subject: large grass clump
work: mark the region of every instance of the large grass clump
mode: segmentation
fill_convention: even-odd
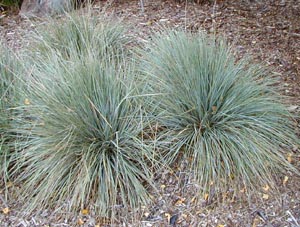
[[[27,106],[23,126],[18,128],[20,134],[28,138],[17,164],[16,175],[17,181],[21,181],[25,206],[28,211],[45,208],[65,206],[68,210],[75,210],[91,206],[95,208],[98,215],[113,215],[116,207],[133,208],[149,202],[147,189],[151,184],[152,153],[150,148],[144,144],[142,136],[145,125],[144,114],[133,80],[136,75],[133,63],[119,53],[115,56],[110,53],[102,52],[100,58],[95,49],[104,47],[95,44],[85,47],[85,54],[77,53],[66,58],[65,53],[57,50],[56,46],[49,48],[40,56],[34,55],[35,64],[28,82],[26,93]],[[78,52],[77,45],[71,46],[67,43],[59,42],[62,51],[65,47],[72,52]],[[104,46],[115,45],[120,49],[121,43],[108,44],[112,38],[107,37],[109,32],[105,30],[103,34],[105,38]],[[77,42],[78,37],[69,35],[70,42]],[[43,45],[52,45],[52,42],[45,39]],[[78,34],[86,34],[81,29]],[[101,31],[96,31],[100,37]],[[82,42],[89,41],[84,38]]]
[[[0,48],[0,168],[1,180],[7,180],[9,176],[9,170],[11,158],[14,153],[14,145],[16,137],[14,135],[13,123],[14,113],[14,108],[18,105],[21,85],[20,81],[20,74],[23,68],[17,56],[5,45],[1,43]]]
[[[296,171],[285,159],[281,150],[282,146],[289,146],[298,143],[295,137],[290,115],[283,104],[283,99],[276,91],[276,79],[271,77],[262,67],[252,64],[247,60],[236,60],[230,48],[222,41],[199,33],[195,34],[171,31],[153,37],[153,41],[146,48],[144,52],[145,60],[141,65],[147,76],[150,92],[162,95],[153,97],[151,109],[156,109],[156,117],[159,127],[159,137],[164,155],[164,162],[174,164],[176,160],[184,157],[189,161],[194,180],[199,184],[203,192],[212,187],[223,189],[245,187],[249,189],[268,184],[273,185],[273,176],[280,172],[289,170]]]

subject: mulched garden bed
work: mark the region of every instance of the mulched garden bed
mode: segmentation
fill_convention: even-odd
[[[283,95],[286,95],[291,111],[300,116],[300,2],[292,0],[281,0],[249,1],[245,0],[233,1],[218,1],[214,4],[198,4],[189,2],[161,1],[144,1],[144,13],[141,9],[139,1],[123,1],[113,2],[107,8],[107,2],[96,2],[93,9],[96,14],[104,14],[102,8],[106,7],[105,13],[121,18],[129,28],[129,35],[134,36],[138,43],[149,42],[149,34],[162,27],[171,27],[187,29],[192,31],[203,30],[212,34],[216,33],[224,36],[235,48],[239,57],[251,54],[254,62],[259,62],[267,66],[273,74],[280,76]],[[120,219],[116,226],[177,226],[188,227],[192,226],[215,227],[257,227],[261,226],[274,227],[300,227],[300,177],[288,173],[284,176],[276,176],[278,195],[271,194],[267,186],[253,193],[252,198],[247,198],[243,190],[236,194],[229,193],[225,196],[222,204],[217,203],[216,195],[212,192],[196,204],[195,197],[195,191],[198,186],[191,182],[184,181],[188,173],[184,166],[176,166],[172,173],[168,170],[157,177],[157,187],[159,191],[152,193],[154,199],[152,204],[138,211],[130,211],[130,215]],[[25,227],[38,227],[55,226],[59,227],[72,226],[109,226],[109,221],[96,216],[92,210],[86,210],[76,213],[66,213],[63,209],[38,211],[33,214],[28,214],[19,208],[21,201],[15,201],[14,196],[21,188],[20,184],[15,186],[12,181],[9,186],[9,195],[4,190],[0,190],[0,226]],[[16,51],[29,44],[25,40],[35,26],[31,21],[21,19],[16,12],[2,12],[0,22],[0,38]],[[299,148],[295,147],[286,151],[288,159],[300,168],[300,159]],[[295,129],[299,134],[300,124],[295,121]],[[39,19],[39,23],[43,23],[43,19]],[[120,213],[124,212],[120,205]]]

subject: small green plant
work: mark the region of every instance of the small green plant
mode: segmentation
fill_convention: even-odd
[[[85,54],[81,54],[78,45],[69,45],[78,42],[78,36],[68,36],[70,43],[59,42],[54,44],[48,40],[44,40],[43,45],[47,45],[47,52],[40,56],[34,55],[34,68],[28,83],[26,117],[18,121],[23,123],[18,127],[19,133],[29,140],[24,145],[23,152],[17,164],[16,175],[17,181],[21,181],[24,192],[22,196],[26,202],[25,206],[28,211],[32,211],[37,208],[53,207],[67,204],[67,209],[74,210],[86,207],[90,205],[95,207],[99,215],[110,215],[114,214],[115,207],[124,206],[124,209],[130,207],[136,207],[149,201],[147,187],[151,186],[152,172],[152,150],[143,141],[142,135],[145,124],[143,109],[136,93],[136,87],[133,80],[136,75],[133,63],[119,53],[118,57],[114,57],[113,52],[102,52],[100,56],[96,49],[111,46],[111,50],[122,47],[122,43],[117,42],[112,44],[110,41],[115,39],[110,27],[102,25],[110,31],[97,31],[97,37],[103,41],[102,45],[86,44],[93,41],[86,37],[81,39]],[[59,43],[59,50],[67,49],[72,53],[67,58],[64,51],[57,51]],[[86,34],[83,26],[79,28],[78,35]]]
[[[212,187],[226,190],[230,187],[235,188],[245,187],[249,189],[267,184],[271,186],[273,182],[273,176],[280,172],[288,170],[296,171],[285,159],[281,150],[282,146],[297,144],[290,115],[282,103],[283,99],[275,90],[276,79],[270,77],[262,67],[252,64],[246,59],[237,62],[231,50],[223,41],[201,34],[193,34],[171,31],[153,37],[153,41],[142,54],[146,57],[141,66],[148,79],[149,92],[163,95],[153,97],[151,109],[156,109],[156,119],[160,125],[159,136],[165,163],[172,164],[179,158],[183,157],[190,161],[192,176],[204,191]]]

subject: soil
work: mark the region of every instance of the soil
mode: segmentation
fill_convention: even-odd
[[[282,94],[287,97],[289,109],[299,117],[300,110],[300,0],[267,0],[263,1],[247,0],[226,0],[209,3],[177,2],[170,0],[148,0],[139,2],[129,0],[109,3],[97,1],[93,7],[95,14],[102,14],[105,6],[105,12],[120,18],[129,26],[129,33],[136,38],[137,42],[149,42],[150,33],[163,27],[181,28],[194,31],[202,30],[208,33],[222,35],[232,44],[237,52],[237,57],[241,57],[251,54],[254,62],[261,63],[269,68],[272,74],[279,76],[281,80]],[[247,198],[243,190],[236,194],[229,193],[222,204],[218,204],[212,193],[204,198],[202,202],[195,203],[194,190],[196,185],[187,183],[181,184],[179,179],[184,179],[186,175],[183,168],[178,168],[171,173],[167,171],[157,179],[157,187],[159,191],[153,193],[153,204],[136,211],[131,211],[131,218],[121,218],[115,226],[175,226],[190,227],[194,226],[213,227],[300,227],[300,177],[289,173],[282,176],[276,176],[277,188],[279,195],[275,196],[265,187],[253,193],[255,197]],[[92,209],[75,213],[67,213],[62,209],[37,211],[33,214],[28,214],[20,208],[20,203],[0,190],[0,226],[25,227],[37,226],[41,227],[52,226],[64,227],[69,226],[111,226],[106,220],[95,215]],[[19,18],[17,10],[12,12],[2,12],[0,16],[0,35],[4,42],[17,51],[27,44],[24,40],[35,27],[33,22]],[[287,151],[291,162],[300,168],[300,156],[298,147],[294,147]],[[11,184],[9,188],[10,194],[18,193],[19,188]],[[295,130],[300,131],[300,124],[295,121]]]

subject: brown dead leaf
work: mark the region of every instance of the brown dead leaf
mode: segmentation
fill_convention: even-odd
[[[163,184],[159,187],[163,190],[166,188],[166,185]]]
[[[30,102],[28,98],[27,97],[24,101],[25,106],[26,105],[30,105]]]
[[[8,188],[13,186],[13,184],[10,180],[6,185],[7,189]]]
[[[189,216],[188,215],[184,213],[180,215],[182,216],[181,217],[184,219],[185,219]]]
[[[195,196],[191,199],[191,203],[194,203],[196,201],[197,197]]]
[[[165,217],[166,217],[169,224],[171,216],[169,213],[165,213]]]
[[[267,194],[263,194],[262,198],[266,200],[270,199],[269,198],[269,195]]]
[[[89,210],[88,209],[84,209],[80,212],[84,215],[88,215],[89,214]]]
[[[292,161],[292,154],[290,152],[287,157],[288,162],[291,163]]]
[[[85,224],[84,223],[84,222],[80,217],[78,220],[78,224],[81,225]]]
[[[287,176],[285,176],[283,181],[283,185],[286,186],[286,184],[288,181],[289,177]]]
[[[204,196],[204,200],[208,200],[209,196],[209,194],[207,192]]]
[[[175,207],[176,206],[184,205],[185,199],[186,198],[182,198],[178,199],[175,203]]]
[[[263,190],[267,192],[267,190],[268,192],[270,188],[269,185],[266,184],[263,188]]]
[[[252,227],[257,227],[257,224],[261,221],[257,218],[255,218],[253,222]]]
[[[5,215],[9,214],[10,210],[7,206],[6,208],[3,208],[2,211]]]

